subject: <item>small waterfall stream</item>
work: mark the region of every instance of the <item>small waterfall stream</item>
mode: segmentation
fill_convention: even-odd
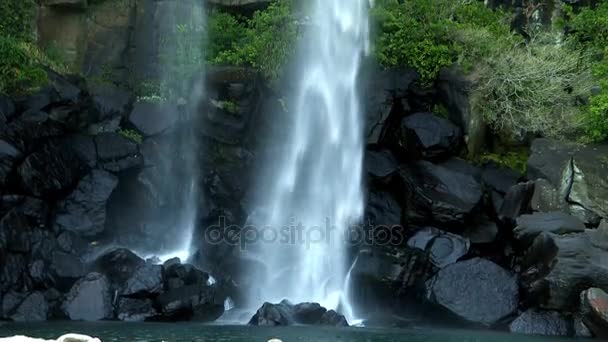
[[[307,29],[299,50],[296,92],[291,102],[290,111],[289,141],[277,142],[285,145],[271,173],[265,176],[272,180],[272,186],[258,205],[264,210],[264,214],[253,222],[260,227],[280,228],[281,237],[291,237],[272,244],[266,244],[258,251],[268,268],[268,274],[252,295],[259,305],[262,301],[277,302],[285,298],[295,303],[309,301],[319,302],[327,308],[338,309],[349,318],[353,318],[345,283],[349,266],[346,259],[347,245],[344,235],[350,223],[361,218],[363,211],[362,176],[363,143],[362,118],[357,90],[357,79],[362,58],[368,47],[368,0],[315,0],[310,2],[311,24]]]

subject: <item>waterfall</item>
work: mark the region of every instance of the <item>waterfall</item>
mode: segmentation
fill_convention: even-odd
[[[357,82],[361,60],[368,47],[368,0],[315,0],[310,3],[311,23],[304,34],[298,56],[296,90],[289,107],[288,141],[276,142],[285,146],[276,158],[271,171],[262,177],[272,184],[256,205],[264,209],[251,222],[266,234],[278,234],[282,237],[264,245],[257,251],[268,270],[257,289],[252,289],[251,295],[255,300],[277,302],[285,298],[295,303],[307,301],[318,302],[330,309],[340,309],[349,319],[353,317],[345,285],[348,269],[346,231],[350,223],[361,218],[363,211],[362,176],[363,142],[363,121],[357,89]],[[261,227],[271,227],[275,233]],[[270,241],[266,235],[264,241]]]
[[[166,114],[176,117],[174,126],[167,132],[163,133],[154,146],[162,150],[153,171],[158,188],[158,196],[162,203],[156,210],[157,221],[150,224],[149,235],[155,242],[153,246],[146,246],[145,254],[157,256],[161,262],[176,256],[185,261],[189,258],[192,239],[200,201],[199,184],[199,149],[197,130],[200,126],[199,108],[204,92],[204,59],[201,43],[204,34],[205,14],[202,1],[196,0],[171,1],[153,2],[155,17],[153,22],[157,23],[159,35],[158,51],[159,57],[158,69],[161,101],[168,104],[164,107]]]

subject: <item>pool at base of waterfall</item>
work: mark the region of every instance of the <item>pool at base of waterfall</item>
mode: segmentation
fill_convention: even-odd
[[[195,323],[133,323],[111,322],[41,322],[39,323],[8,323],[0,326],[0,337],[23,335],[38,338],[53,339],[67,333],[78,333],[100,338],[104,342],[171,342],[175,341],[194,342],[266,342],[273,339],[277,339],[286,342],[371,342],[375,341],[388,342],[394,341],[423,342],[481,342],[488,341],[495,342],[520,341],[529,342],[552,341],[556,338],[526,336],[484,331],[450,330],[438,329],[396,329],[308,327],[304,326],[282,327],[261,327],[210,325]]]

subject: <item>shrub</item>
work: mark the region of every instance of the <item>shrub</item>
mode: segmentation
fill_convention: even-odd
[[[220,12],[213,13],[209,20],[210,35],[215,38],[207,44],[210,54],[207,59],[214,64],[224,64],[253,67],[258,70],[267,78],[271,80],[277,79],[281,74],[285,65],[290,57],[297,39],[297,31],[296,24],[292,17],[292,0],[274,0],[266,9],[256,11],[251,19],[237,18],[226,13]]]
[[[35,0],[4,0],[0,2],[0,36],[10,36],[17,39],[28,41],[32,41],[35,30],[35,22],[36,8],[37,6]]]
[[[575,132],[580,123],[580,99],[588,94],[592,85],[590,73],[585,67],[584,59],[579,52],[567,48],[550,40],[545,36],[536,36],[525,46],[514,46],[508,50],[496,51],[485,58],[478,65],[472,103],[473,110],[481,112],[493,128],[512,138],[519,139],[529,134],[538,134],[550,137],[561,137],[565,134]]]
[[[143,136],[141,134],[134,130],[128,129],[119,129],[118,132],[122,136],[135,142],[138,144],[141,144],[143,140]]]
[[[0,36],[0,93],[20,93],[43,86],[47,81],[47,75],[44,69],[40,66],[38,58],[31,53],[39,51],[28,44],[11,37]]]

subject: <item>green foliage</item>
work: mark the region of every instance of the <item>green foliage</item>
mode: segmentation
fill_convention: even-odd
[[[590,97],[588,106],[586,107],[582,117],[584,132],[584,136],[583,140],[590,142],[596,142],[603,141],[608,139],[608,1],[602,1],[594,8],[582,8],[578,13],[574,13],[571,7],[565,7],[569,18],[567,24],[570,34],[574,38],[572,44],[575,49],[580,49],[586,52],[589,57],[587,62],[591,69],[596,82],[599,86],[599,91]]]
[[[378,0],[372,10],[374,44],[376,57],[381,64],[387,67],[409,66],[414,68],[420,75],[423,84],[428,84],[436,78],[440,70],[457,62],[464,68],[470,68],[476,55],[470,51],[481,52],[480,48],[485,44],[495,45],[511,36],[505,15],[500,11],[493,11],[485,7],[482,2],[462,0]],[[472,30],[478,30],[488,33],[484,42],[474,42],[462,39],[463,33]],[[467,43],[474,43],[473,47]]]
[[[36,9],[37,5],[35,0],[2,0],[0,3],[0,36],[10,36],[20,40],[31,41],[35,32],[35,23]]]
[[[486,121],[496,130],[511,138],[518,140],[530,134],[538,134],[549,137],[562,138],[567,134],[576,132],[580,124],[580,99],[588,95],[592,86],[590,71],[585,67],[584,58],[580,52],[556,43],[551,35],[540,35],[532,38],[526,45],[497,50],[479,61],[476,72],[476,82],[473,90],[472,109],[483,114]]]
[[[239,108],[238,104],[232,101],[226,101],[228,100],[224,101],[220,101],[218,104],[218,108],[219,107],[226,111],[230,113],[238,113],[239,109]]]
[[[485,153],[481,156],[479,162],[482,163],[489,162],[493,162],[504,167],[517,171],[521,174],[525,174],[527,167],[527,161],[529,157],[529,150],[524,148],[513,148],[509,150],[504,150]]]
[[[129,139],[137,143],[137,144],[141,144],[143,140],[143,136],[141,134],[134,130],[128,129],[120,129],[119,128],[118,133],[124,137]]]
[[[266,77],[271,80],[275,80],[281,75],[284,66],[290,57],[297,39],[297,29],[292,14],[292,0],[274,0],[266,9],[256,11],[251,19],[239,18],[223,12],[213,12],[209,18],[209,35],[213,39],[206,44],[208,53],[207,60],[214,64],[224,64],[253,67],[258,70]]]
[[[29,44],[10,37],[0,36],[0,93],[22,93],[40,87],[48,82],[46,71],[40,65],[35,53],[38,51]]]

